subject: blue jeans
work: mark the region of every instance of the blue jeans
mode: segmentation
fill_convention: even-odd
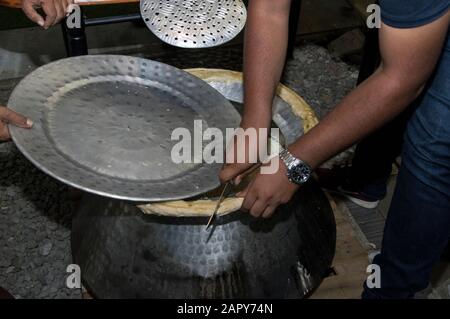
[[[386,125],[363,140],[357,145],[350,172],[349,180],[351,185],[368,198],[374,200],[381,200],[387,195],[387,185],[392,169],[392,165],[397,157],[401,155],[404,137],[408,121],[416,106],[415,104]]]
[[[371,289],[364,285],[363,298],[413,298],[416,293],[426,288],[429,282],[433,265],[437,262],[449,241],[450,235],[450,102],[438,93],[450,92],[450,81],[443,81],[441,85],[441,91],[429,90],[424,96],[409,122],[406,132],[402,155],[402,162],[393,199],[386,223],[381,254],[376,256],[373,263],[380,266],[381,274],[381,287]]]

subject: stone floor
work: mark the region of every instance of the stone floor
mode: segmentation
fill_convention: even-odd
[[[65,288],[66,268],[71,262],[70,242],[71,204],[67,192],[67,187],[42,173],[38,170],[20,154],[12,143],[0,144],[0,209],[0,285],[9,290],[17,298],[80,298],[80,292]]]

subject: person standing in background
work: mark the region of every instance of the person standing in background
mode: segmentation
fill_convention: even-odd
[[[368,136],[403,112],[416,100],[416,105],[406,131],[402,155],[402,163],[399,173],[395,192],[386,223],[381,254],[376,256],[373,263],[379,265],[381,270],[381,287],[369,288],[365,284],[363,298],[413,298],[416,293],[426,288],[429,282],[432,268],[444,250],[450,238],[450,35],[448,31],[450,22],[450,0],[380,0],[382,23],[379,33],[379,39],[382,62],[377,71],[348,95],[319,124],[272,160],[279,162],[279,171],[274,174],[258,174],[245,190],[237,195],[245,198],[242,209],[257,217],[270,217],[278,206],[289,201],[292,196],[310,176],[311,171],[331,157]],[[250,0],[244,51],[245,107],[241,124],[242,128],[269,128],[272,112],[272,103],[276,88],[280,80],[286,54],[290,0]],[[252,163],[226,163],[219,175],[222,182],[241,180],[239,176],[250,167]],[[249,159],[250,147],[233,152],[244,152]]]

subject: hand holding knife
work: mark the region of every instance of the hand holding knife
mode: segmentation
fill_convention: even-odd
[[[233,181],[231,180],[227,182],[226,183],[222,191],[214,211],[210,217],[206,226],[207,230],[210,226],[215,217],[216,216],[221,204],[226,197],[227,197],[231,190],[233,185]],[[261,164],[259,163],[250,167],[248,170],[241,174],[243,176],[249,175],[251,173],[260,168]]]

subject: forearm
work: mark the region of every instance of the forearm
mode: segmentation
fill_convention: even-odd
[[[245,35],[244,62],[244,76],[245,96],[244,100],[245,106],[243,121],[251,120],[253,126],[255,122],[261,124],[265,122],[263,126],[269,125],[270,121],[272,104],[276,89],[280,80],[286,55],[288,36],[288,26],[289,20],[290,0],[251,0],[249,4],[249,12]]]
[[[315,168],[331,157],[351,146],[392,119],[408,107],[418,95],[421,90],[421,86],[408,86],[401,83],[396,79],[391,78],[386,72],[380,70],[352,92],[327,116],[314,128],[290,147],[291,152]]]
[[[345,98],[319,125],[297,141],[292,147],[292,152],[315,168],[329,158],[357,142],[393,118],[409,106],[419,94],[427,82],[437,64],[446,36],[450,19],[450,12],[432,23],[420,27],[409,29],[396,29],[383,24],[380,30],[380,47],[383,63],[377,72]]]

